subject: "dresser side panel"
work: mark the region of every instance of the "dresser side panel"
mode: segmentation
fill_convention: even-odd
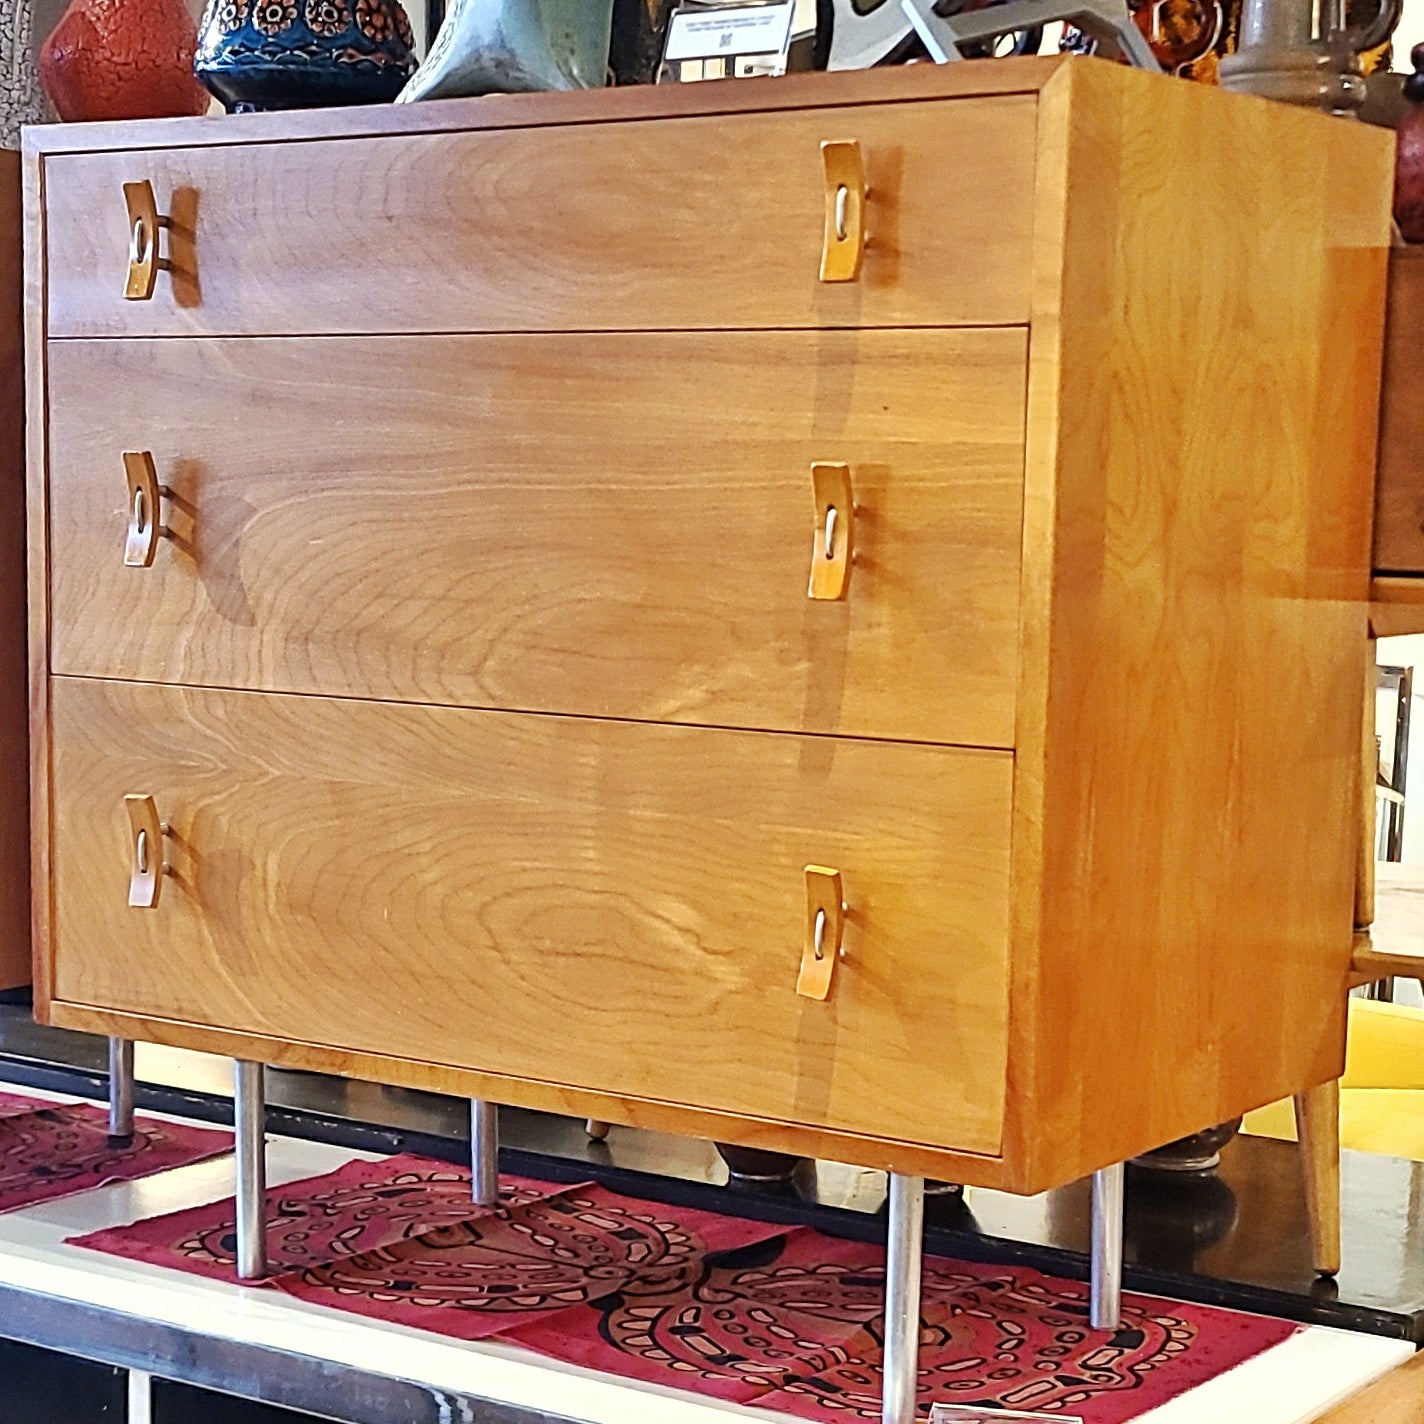
[[[1040,238],[1057,232],[1059,282],[1038,285],[1032,338],[1025,533],[1052,524],[1046,547],[1026,539],[1021,657],[1040,660],[1021,688],[1015,822],[1015,977],[1006,1153],[1024,1165],[1020,1186],[1052,1186],[1339,1073],[1358,823],[1356,770],[1391,171],[1390,136],[1300,111],[1101,65],[1080,65],[1054,78],[1068,96],[1058,193],[1059,212],[1039,210]]]
[[[1373,553],[1374,568],[1382,574],[1424,575],[1424,397],[1424,350],[1419,339],[1424,320],[1424,246],[1393,249],[1391,257]],[[1424,599],[1424,582],[1416,592]]]
[[[0,990],[30,983],[29,881],[25,583],[24,408],[20,162],[18,153],[0,150],[0,428],[6,432],[0,451]]]
[[[53,962],[52,920],[50,734],[49,719],[49,551],[47,471],[47,348],[45,162],[33,128],[24,130],[22,141],[22,174],[25,384],[26,556],[29,695],[30,899],[34,1007],[37,1018],[45,1022],[51,997]]]

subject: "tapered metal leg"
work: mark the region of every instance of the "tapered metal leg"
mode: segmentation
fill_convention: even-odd
[[[261,1279],[267,1272],[265,1225],[265,1193],[266,1185],[264,1064],[237,1059],[234,1078],[234,1109],[237,1177],[236,1192],[237,1274],[243,1280]]]
[[[109,1104],[108,1133],[111,1138],[126,1139],[132,1137],[134,1129],[134,1043],[130,1040],[111,1036],[108,1041]]]
[[[479,1205],[496,1205],[499,1199],[498,1132],[498,1106],[486,1100],[471,1099],[471,1144],[472,1200]]]
[[[1092,1192],[1090,1323],[1094,1330],[1117,1330],[1121,1325],[1124,1165],[1119,1163],[1094,1173]]]
[[[921,1275],[923,1247],[924,1179],[891,1173],[889,1177],[889,1221],[885,1302],[883,1424],[911,1424],[915,1421],[920,1331]]]

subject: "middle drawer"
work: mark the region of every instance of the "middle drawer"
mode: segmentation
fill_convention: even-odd
[[[59,674],[1005,747],[1014,741],[1027,333],[1014,329],[52,342],[50,361],[51,670]],[[813,491],[813,462],[844,462],[853,484],[852,563],[843,601],[811,600],[807,585],[827,535]],[[149,567],[124,565],[132,509],[123,452],[150,452],[160,484],[162,537]]]

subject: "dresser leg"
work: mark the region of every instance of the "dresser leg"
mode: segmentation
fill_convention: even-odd
[[[1304,1171],[1308,1222],[1314,1267],[1319,1275],[1331,1277],[1339,1273],[1341,1262],[1340,1179],[1340,1085],[1337,1079],[1294,1097],[1299,1153]]]
[[[496,1205],[499,1199],[498,1130],[498,1105],[486,1100],[470,1099],[472,1198],[477,1205]]]
[[[134,1042],[130,1040],[111,1036],[108,1040],[108,1075],[109,1079],[108,1134],[111,1139],[130,1139],[134,1131]]]
[[[913,1424],[916,1414],[920,1328],[921,1277],[923,1244],[924,1178],[891,1173],[889,1177],[889,1217],[886,1282],[883,1387],[883,1424]]]
[[[1092,1188],[1090,1326],[1098,1330],[1117,1330],[1121,1323],[1121,1300],[1122,1280],[1124,1165],[1120,1163],[1099,1170],[1094,1174]]]
[[[265,1221],[266,1164],[265,1151],[265,1103],[264,1064],[237,1059],[234,1078],[234,1116],[236,1135],[236,1207],[237,1273],[242,1280],[261,1279],[267,1272]]]

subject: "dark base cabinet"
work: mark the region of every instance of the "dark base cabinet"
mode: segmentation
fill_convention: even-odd
[[[23,1344],[0,1340],[0,1424],[123,1424],[126,1419],[127,1380],[125,1371]]]

